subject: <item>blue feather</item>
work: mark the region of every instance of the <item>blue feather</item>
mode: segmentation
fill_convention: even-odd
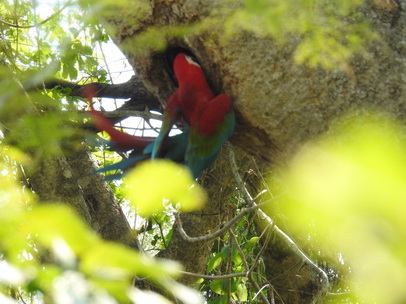
[[[185,154],[189,132],[189,128],[186,128],[183,132],[172,137],[168,137],[160,152],[161,158],[166,158],[178,163],[184,163],[185,158]],[[135,153],[130,154],[130,157],[119,162],[99,169],[95,172],[100,173],[104,173],[109,171],[113,171],[121,170],[122,173],[111,175],[107,175],[104,180],[112,180],[121,178],[124,173],[129,169],[135,166],[139,162],[147,159],[151,159],[151,155],[154,148],[154,143],[151,143],[143,150],[142,154],[131,155]]]

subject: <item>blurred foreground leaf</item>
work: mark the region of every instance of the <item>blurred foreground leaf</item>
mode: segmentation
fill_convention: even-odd
[[[394,120],[383,115],[370,113],[353,119],[347,118],[328,135],[305,147],[297,156],[286,173],[286,182],[292,196],[283,206],[279,206],[289,225],[300,234],[307,225],[312,226],[315,232],[315,237],[326,252],[341,252],[351,266],[349,287],[356,297],[368,303],[404,303],[406,299],[406,215],[404,208],[406,200],[406,148],[405,129]]]
[[[148,162],[143,162],[127,175],[126,184],[127,185],[126,192],[128,197],[141,216],[146,217],[156,213],[162,212],[167,204],[172,203],[176,208],[178,203],[180,210],[187,212],[201,208],[205,201],[206,195],[204,191],[193,179],[189,170],[182,166],[166,160],[155,160]]]
[[[28,190],[21,187],[17,177],[18,160],[23,161],[27,159],[24,154],[8,146],[0,145],[0,257],[0,287],[2,291],[4,286],[16,288],[28,293],[39,291],[52,299],[51,303],[102,303],[121,303],[128,302],[132,296],[130,290],[135,276],[143,277],[168,290],[177,297],[181,298],[181,293],[176,291],[173,287],[180,288],[172,279],[179,274],[180,265],[175,262],[156,259],[124,246],[124,245],[103,240],[82,221],[69,207],[62,204],[36,204],[35,196]],[[200,297],[196,291],[194,298]]]

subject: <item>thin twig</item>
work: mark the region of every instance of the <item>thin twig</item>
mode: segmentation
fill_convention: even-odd
[[[260,236],[261,239],[266,233],[266,237],[264,242],[261,247],[261,248],[256,257],[251,267],[248,271],[248,273],[252,275],[252,274],[254,270],[257,266],[262,255],[266,249],[271,239],[272,233],[272,232],[275,227],[274,221],[271,221],[263,230],[263,231]],[[270,282],[264,286],[268,286],[270,287],[272,291],[276,292],[282,302],[282,304],[284,304],[284,302],[282,298]],[[273,293],[270,293],[269,295],[273,304],[274,304],[274,300]],[[262,293],[260,293],[260,297],[262,298]],[[259,212],[263,212],[260,209]],[[266,231],[270,230],[268,233]],[[261,290],[263,289],[262,287]]]
[[[305,264],[306,263],[312,266],[318,272],[320,277],[320,281],[322,285],[322,289],[319,294],[326,293],[328,289],[329,285],[328,277],[324,270],[317,266],[298,246],[293,240],[278,227],[277,227],[272,219],[261,210],[257,210],[258,216],[261,215],[268,224],[267,227],[271,226],[273,231],[290,249],[293,252],[299,257],[301,257],[302,263]],[[229,160],[237,183],[238,183],[239,187],[244,194],[249,203],[254,204],[251,208],[262,205],[261,203],[257,205],[246,188],[244,183],[240,175],[239,175],[237,166],[235,162],[234,152],[230,148],[230,156]],[[247,272],[249,273],[253,270],[263,252],[267,246],[271,235],[269,231],[266,241],[263,245],[260,252],[258,253],[257,258],[254,262],[253,267]],[[262,181],[267,188],[267,186],[265,181],[262,176]],[[267,190],[271,193],[270,189],[268,187]],[[258,166],[257,168],[258,172],[259,172]]]
[[[178,227],[177,227],[180,234],[183,239],[188,242],[193,242],[208,241],[215,238],[219,236],[229,229],[242,218],[246,215],[272,202],[284,194],[284,192],[264,202],[251,207],[245,209],[241,211],[241,212],[228,222],[220,229],[213,233],[201,236],[196,237],[192,237],[188,236],[183,228],[179,213],[175,213],[175,216]]]
[[[245,256],[240,246],[237,241],[237,239],[234,233],[230,230],[229,233],[234,242],[237,249],[243,262],[244,266],[247,271],[247,276],[249,280],[259,295],[264,303],[266,304],[270,304],[265,295],[261,293],[261,289],[255,280],[252,274],[252,267],[250,270],[250,268],[247,261]]]
[[[247,273],[245,272],[233,273],[221,275],[209,275],[194,273],[189,272],[185,271],[180,271],[180,273],[194,277],[206,279],[213,279],[211,280],[218,279],[225,279],[237,277],[246,277],[247,275]]]
[[[156,222],[159,228],[162,239],[164,246],[164,248],[167,248],[167,244],[165,238],[164,231],[163,233],[162,223],[160,222],[154,217],[154,219]]]
[[[262,246],[255,259],[251,267],[248,271],[251,272],[254,270],[258,263],[260,258],[268,245],[271,237],[271,231],[270,233],[266,235],[265,241],[262,245]],[[275,226],[273,220],[272,223],[266,226],[261,235],[260,238],[265,234],[268,229],[273,229],[274,227]]]
[[[268,184],[264,178],[262,174],[260,174],[260,178],[263,186],[264,186],[265,190],[269,192],[272,196],[272,192],[269,187]],[[254,165],[257,172],[260,172],[260,170],[256,161],[254,157],[252,157],[252,161]]]
[[[241,192],[242,192],[247,203],[254,204],[255,207],[254,201],[263,193],[263,191],[253,199],[251,195],[245,185],[239,173],[238,174],[238,169],[237,165],[235,161],[235,156],[233,150],[230,148],[229,150],[230,158],[229,158],[232,171],[235,179],[239,187]],[[262,292],[263,287],[261,289],[255,280],[252,275],[252,273],[258,263],[260,258],[270,239],[270,237],[267,237],[260,251],[256,257],[253,264],[250,269],[245,259],[245,267],[247,271],[247,276],[253,286],[257,291],[257,293],[254,298],[259,295],[264,303],[270,304],[268,300]],[[240,255],[244,254],[238,244],[234,234],[230,231],[234,238],[236,243],[237,249],[239,248]],[[269,224],[264,230],[261,237],[270,226]],[[245,258],[242,256],[243,262]]]
[[[230,237],[228,241],[229,242],[228,259],[227,267],[226,268],[226,272],[231,272],[232,260],[233,249],[232,246],[232,240]],[[227,304],[231,303],[231,280],[229,279],[227,279]],[[232,230],[228,231],[231,232],[231,231]]]
[[[255,300],[258,295],[259,297],[262,293],[263,296],[262,291],[263,289],[267,288],[270,284],[267,284],[265,285],[257,291],[257,292],[254,296],[252,300]],[[266,298],[267,303],[268,303],[270,304],[268,300]]]
[[[235,160],[235,156],[232,148],[230,146],[228,150],[230,155],[229,159],[231,167],[231,170],[233,174],[238,186],[239,186],[241,192],[242,192],[247,203],[249,202],[253,202],[253,198],[252,197],[245,186],[245,185],[239,173],[238,172],[238,168]]]

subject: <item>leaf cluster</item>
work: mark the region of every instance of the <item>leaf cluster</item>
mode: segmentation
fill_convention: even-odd
[[[1,221],[0,232],[0,250],[1,254],[0,273],[0,292],[7,294],[10,287],[19,291],[20,297],[25,298],[30,294],[40,293],[58,303],[58,299],[86,301],[88,303],[96,303],[100,301],[127,302],[131,296],[129,292],[134,276],[145,277],[159,285],[167,282],[165,287],[169,287],[170,279],[178,273],[180,266],[172,262],[158,261],[117,243],[113,243],[103,240],[87,227],[68,207],[61,205],[37,205],[35,196],[20,186],[14,175],[8,174],[14,171],[17,160],[24,162],[28,158],[17,150],[7,146],[1,145],[0,180],[2,187],[0,194]],[[77,293],[77,289],[84,290],[82,294]],[[73,294],[66,294],[66,290],[71,290]]]
[[[348,268],[340,275],[341,279],[336,291],[347,293],[338,297],[333,295],[331,302],[338,303],[337,298],[353,298],[370,303],[374,302],[401,303],[406,297],[404,290],[406,268],[405,249],[405,214],[402,210],[404,205],[406,177],[406,154],[405,127],[388,114],[364,109],[343,118],[333,129],[329,135],[325,135],[315,140],[300,152],[288,170],[284,172],[284,181],[292,194],[276,206],[269,206],[268,213],[274,213],[274,208],[285,215],[284,221],[296,236],[306,238],[304,234],[311,230],[312,242],[317,244],[324,253],[339,252],[340,263]],[[387,277],[397,278],[388,283]]]

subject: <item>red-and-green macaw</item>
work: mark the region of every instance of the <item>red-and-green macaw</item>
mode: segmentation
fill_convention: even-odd
[[[117,174],[105,176],[105,180],[112,180],[116,179],[121,178],[123,174],[129,169],[135,166],[139,162],[151,158],[151,155],[154,143],[151,143],[141,152],[137,150],[133,150],[130,154],[128,158],[114,164],[100,168],[97,172],[101,173],[111,171],[116,171],[120,170],[121,172]],[[186,147],[188,136],[188,128],[184,132],[168,138],[163,150],[162,157],[163,158],[169,159],[175,162],[184,164],[185,160],[185,155]]]
[[[91,115],[94,119],[95,124],[99,130],[106,131],[111,137],[111,141],[120,148],[124,150],[134,149],[132,157],[117,164],[103,168],[99,171],[122,169],[135,165],[138,161],[148,158],[168,158],[177,162],[184,163],[192,172],[194,178],[198,178],[202,171],[211,165],[216,158],[222,145],[233,134],[235,123],[235,117],[231,102],[228,96],[224,94],[215,96],[207,83],[201,67],[189,56],[180,52],[174,59],[174,71],[179,87],[166,103],[161,130],[157,138],[133,136],[115,129],[112,123],[99,112],[95,111],[91,103],[91,98],[95,94],[90,94]],[[183,133],[169,138],[169,133],[175,123],[183,119],[188,126]]]
[[[185,165],[190,168],[195,179],[201,174],[201,172],[211,165],[217,156],[222,146],[231,136],[234,130],[235,124],[235,117],[231,102],[228,96],[224,94],[215,96],[208,84],[200,65],[194,61],[191,57],[183,53],[179,53],[175,58],[173,67],[176,78],[178,82],[178,88],[166,103],[161,130],[155,142],[152,154],[152,158],[161,157],[165,144],[168,139],[169,132],[175,123],[182,119],[186,122],[190,129],[188,137],[185,155]]]
[[[108,166],[99,169],[96,171],[100,173],[104,172],[121,170],[123,172],[134,166],[140,161],[151,158],[152,150],[154,146],[155,137],[144,137],[131,135],[116,129],[111,121],[104,117],[102,113],[94,109],[92,102],[92,99],[95,94],[93,87],[90,85],[86,89],[87,100],[89,104],[90,110],[88,113],[92,118],[94,124],[98,130],[107,132],[110,136],[110,141],[109,146],[114,150],[127,151],[132,150],[129,158]],[[183,132],[172,137],[169,137],[162,149],[162,158],[167,158],[175,162],[184,163],[185,159],[186,144],[189,132],[189,128],[185,128]],[[124,174],[119,172],[119,174],[109,175],[104,179],[111,180],[119,178]]]
[[[124,151],[133,150],[139,151],[143,151],[147,146],[155,141],[155,137],[147,137],[133,136],[124,132],[117,130],[114,126],[111,121],[104,117],[102,113],[94,109],[92,99],[95,94],[93,87],[90,84],[86,89],[86,93],[88,102],[90,109],[89,114],[92,118],[94,124],[99,131],[104,131],[109,134],[112,145],[115,149]]]

